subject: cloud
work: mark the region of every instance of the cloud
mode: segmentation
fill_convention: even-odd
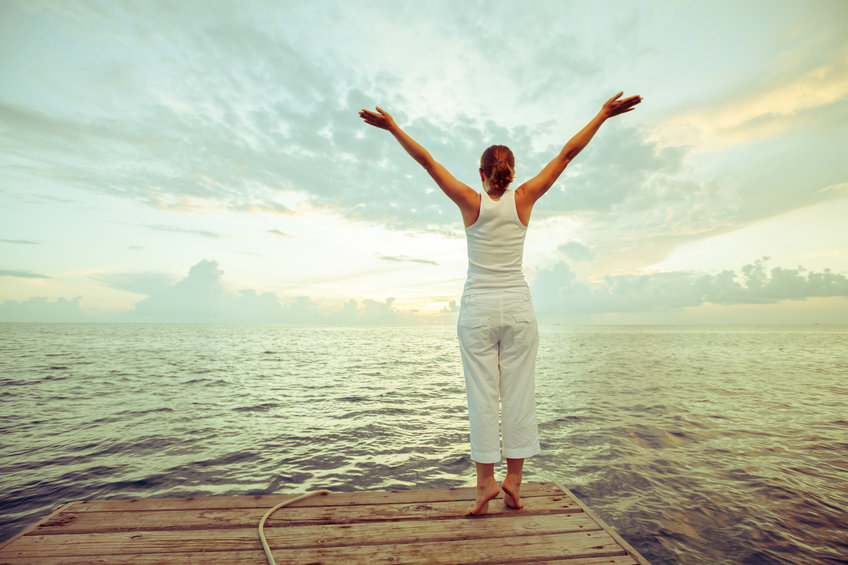
[[[560,245],[556,248],[569,258],[576,261],[590,261],[595,258],[596,254],[587,246],[577,241],[571,241]]]
[[[35,241],[27,240],[18,240],[4,239],[0,239],[0,242],[5,243],[11,244],[30,245],[39,245],[40,243]]]
[[[600,284],[591,286],[578,280],[575,274],[564,262],[560,262],[550,269],[539,272],[531,285],[535,306],[540,314],[551,315],[569,313],[643,312],[672,310],[698,306],[708,303],[726,305],[751,304],[773,304],[786,300],[803,300],[814,297],[848,297],[848,278],[827,269],[819,273],[807,271],[801,267],[796,269],[774,268],[769,271],[766,265],[769,258],[763,258],[742,267],[740,273],[728,270],[715,275],[681,271],[640,275],[607,276]]]
[[[796,269],[774,268],[768,271],[766,265],[768,258],[763,258],[743,267],[740,277],[731,271],[725,271],[715,276],[706,275],[695,281],[695,285],[701,292],[706,302],[729,305],[736,304],[772,304],[784,300],[802,300],[813,297],[848,296],[848,279],[844,276],[825,269],[819,273],[807,271],[802,266]]]
[[[136,304],[133,310],[123,314],[122,320],[164,323],[269,323],[327,325],[416,323],[416,319],[412,314],[398,310],[393,306],[394,298],[389,298],[382,302],[369,299],[350,299],[339,309],[320,305],[308,297],[296,297],[283,301],[271,292],[260,293],[250,288],[231,293],[224,288],[223,273],[216,261],[205,259],[193,266],[186,277],[174,284],[156,290]],[[147,275],[117,275],[100,278],[119,288],[139,290],[143,287],[163,282],[162,276]]]
[[[424,259],[409,257],[405,255],[394,256],[390,256],[378,255],[378,258],[385,261],[396,262],[408,262],[424,264],[433,265],[439,266],[439,263],[435,261]]]
[[[443,313],[455,313],[459,312],[460,308],[459,304],[455,300],[451,300],[447,306],[443,307],[440,311]]]
[[[742,267],[738,272],[727,270],[714,275],[688,271],[681,271],[636,275],[608,276],[594,286],[580,280],[565,262],[559,262],[550,269],[539,271],[530,285],[536,310],[542,317],[574,313],[668,312],[708,304],[725,305],[772,304],[789,300],[800,301],[816,297],[848,297],[848,277],[828,270],[813,272],[800,267],[794,269],[766,267],[769,259],[765,257]],[[117,321],[164,323],[275,323],[299,325],[401,325],[427,322],[413,311],[396,309],[392,296],[382,301],[370,299],[348,299],[341,307],[318,303],[306,295],[282,299],[271,293],[245,289],[235,292],[225,290],[223,272],[216,261],[202,260],[191,268],[187,276],[173,284],[166,285],[164,276],[153,274],[119,274],[98,276],[98,280],[113,287],[134,292],[152,292],[132,309],[117,316]],[[80,310],[80,297],[50,301],[43,297],[34,297],[24,301],[7,300],[0,305],[0,322],[77,322],[106,320],[105,315]],[[440,313],[451,314],[460,310],[456,301],[452,300]]]
[[[364,126],[356,112],[379,103],[459,178],[478,190],[477,161],[486,145],[504,141],[517,153],[519,182],[536,174],[595,113],[613,80],[656,91],[637,112],[608,123],[534,210],[534,223],[562,215],[580,216],[582,249],[572,246],[559,250],[575,262],[610,257],[610,250],[654,239],[642,249],[666,248],[705,234],[714,234],[810,201],[803,186],[839,185],[839,137],[798,138],[804,154],[775,149],[758,163],[740,152],[739,168],[762,175],[739,182],[724,158],[693,162],[689,138],[684,136],[658,143],[638,120],[661,120],[675,103],[687,105],[678,115],[725,131],[756,131],[760,123],[800,124],[796,117],[844,103],[844,51],[823,51],[841,56],[797,63],[783,42],[773,64],[795,62],[790,76],[771,77],[764,89],[758,69],[731,65],[711,41],[689,47],[710,50],[709,69],[680,54],[678,36],[664,31],[734,29],[738,47],[759,47],[781,36],[771,24],[751,35],[751,13],[730,22],[702,7],[671,10],[634,8],[569,10],[556,3],[535,3],[527,9],[504,3],[509,18],[490,18],[481,26],[478,5],[443,2],[392,6],[333,3],[254,2],[244,6],[186,1],[165,5],[139,3],[13,4],[3,13],[15,18],[15,35],[0,46],[7,67],[0,113],[0,150],[10,161],[8,186],[52,185],[112,196],[157,209],[208,214],[221,210],[291,215],[316,210],[391,229],[462,235],[456,208],[388,133]],[[714,93],[718,81],[738,85],[740,76],[753,76],[757,92]],[[158,224],[151,228],[220,239],[224,234]],[[681,67],[656,65],[656,50],[663,53]],[[809,154],[828,155],[836,165],[809,160]],[[797,169],[798,179],[786,180],[779,167]],[[394,254],[385,261],[427,261]],[[832,118],[833,127],[844,129],[844,113]],[[812,177],[817,168],[829,177],[825,184]],[[106,278],[104,284],[129,285],[133,281]],[[135,286],[158,295],[162,286]],[[693,9],[710,21],[689,18]],[[782,8],[770,14],[788,20]],[[831,8],[810,11],[827,16]]]
[[[45,279],[50,277],[46,275],[35,273],[31,271],[27,270],[4,270],[0,269],[0,276],[14,277],[23,278],[41,278]]]
[[[223,237],[222,234],[204,230],[197,230],[159,224],[147,226],[154,230],[175,233],[180,233],[196,235],[203,237],[215,239]]]
[[[238,293],[227,292],[223,287],[222,278],[223,272],[215,261],[203,260],[191,268],[187,276],[173,285],[164,288],[139,301],[131,312],[127,313],[125,317],[131,321],[176,322],[264,323],[279,322],[282,318],[283,310],[277,298],[271,293],[258,293],[253,290],[243,290]]]
[[[712,181],[699,180],[686,164],[687,150],[682,147],[661,147],[654,142],[646,140],[647,132],[641,129],[614,123],[599,133],[589,146],[575,159],[560,179],[534,208],[534,217],[543,220],[552,216],[580,214],[586,221],[585,236],[593,242],[619,244],[623,240],[631,240],[661,235],[664,239],[709,232],[733,222],[737,215],[738,197],[732,188]]]
[[[681,242],[730,229],[746,220],[742,211],[754,197],[750,194],[740,195],[736,184],[700,177],[688,162],[688,153],[685,147],[661,147],[656,142],[647,140],[647,131],[642,128],[629,126],[622,121],[605,124],[590,144],[569,166],[557,182],[534,207],[532,222],[554,222],[556,218],[572,218],[580,228],[575,234],[588,249],[580,250],[576,245],[558,249],[574,261],[591,261],[596,257],[609,258],[626,253],[631,261],[638,257],[644,262],[651,262]],[[537,154],[539,163],[545,160],[540,155],[553,155],[557,151],[552,147]],[[637,242],[639,252],[628,250]]]
[[[225,289],[223,272],[216,261],[204,259],[193,266],[185,277],[175,283],[172,276],[156,273],[127,273],[97,274],[94,279],[112,288],[147,295],[129,310],[115,315],[80,310],[80,297],[70,299],[60,298],[52,302],[43,297],[34,297],[24,301],[7,300],[0,305],[0,322],[67,322],[110,321],[164,323],[272,323],[302,325],[374,325],[421,323],[412,311],[398,310],[394,305],[395,299],[391,297],[381,301],[370,299],[349,299],[340,306],[316,303],[312,298],[303,296],[281,299],[272,293],[246,289],[233,292]]]
[[[33,297],[23,301],[8,300],[0,304],[0,321],[7,322],[80,322],[89,321],[92,319],[80,309],[80,304],[81,297],[76,297],[72,299],[59,298],[51,302],[45,297]]]
[[[422,322],[410,312],[397,310],[394,306],[394,298],[388,298],[382,302],[370,299],[349,299],[340,307],[331,307],[319,304],[309,297],[299,296],[281,301],[283,306],[283,314],[279,322],[287,324],[310,325],[380,325],[413,324]]]
[[[825,63],[765,85],[760,82],[752,84],[749,92],[741,93],[737,92],[722,100],[677,113],[666,120],[656,132],[657,139],[670,144],[696,146],[701,150],[714,151],[765,137],[775,137],[806,124],[812,111],[827,108],[848,100],[848,47],[828,52],[830,59]]]
[[[219,209],[290,213],[289,196],[295,193],[304,205],[333,210],[349,218],[393,228],[439,231],[458,225],[455,207],[388,134],[364,126],[356,111],[380,103],[395,113],[423,143],[460,178],[478,187],[476,164],[483,149],[492,142],[508,140],[525,155],[554,124],[545,115],[544,126],[503,127],[467,113],[482,108],[486,117],[495,108],[525,107],[526,95],[517,100],[523,80],[539,75],[525,63],[537,44],[539,35],[518,38],[506,48],[497,33],[517,25],[531,30],[550,17],[563,17],[556,7],[540,7],[534,12],[515,14],[510,23],[488,25],[489,33],[479,37],[476,8],[444,4],[432,11],[409,6],[390,11],[365,6],[258,4],[247,10],[219,6],[215,11],[190,2],[178,7],[79,5],[70,10],[58,5],[44,7],[21,21],[50,36],[56,48],[49,61],[62,72],[23,83],[41,91],[62,87],[64,104],[29,105],[27,96],[0,103],[0,125],[5,140],[0,148],[16,159],[21,179],[32,175],[92,192],[122,197],[162,209],[203,212]],[[393,33],[405,38],[408,28],[394,25],[414,18],[440,22],[437,27],[416,26],[417,41],[430,54],[410,71],[408,50],[387,53],[383,46]],[[484,100],[476,90],[452,95],[453,105],[426,112],[448,98],[435,84],[482,84],[494,69],[510,87],[488,90]],[[577,81],[581,74],[598,72],[585,58],[570,50],[564,65],[573,69],[564,82]],[[469,60],[455,58],[458,45],[469,45],[471,31],[476,36]],[[561,46],[561,33],[541,55],[544,59]],[[542,167],[541,159],[529,158],[527,172]],[[22,53],[41,49],[36,43],[19,46]],[[419,112],[409,120],[403,118],[402,108]],[[569,43],[576,49],[580,44],[574,37]]]
[[[150,295],[157,294],[173,284],[174,280],[173,276],[165,274],[147,272],[149,273],[105,273],[94,275],[93,279],[111,288],[146,295]]]
[[[0,149],[16,158],[21,179],[36,176],[94,193],[111,195],[160,209],[204,214],[219,210],[291,214],[314,209],[385,228],[462,237],[458,210],[388,133],[363,125],[357,110],[380,104],[460,180],[479,190],[477,166],[482,149],[493,143],[507,143],[517,155],[519,183],[538,173],[570,137],[588,121],[608,93],[602,69],[611,56],[630,51],[619,38],[633,38],[632,23],[642,17],[637,10],[624,10],[597,26],[591,9],[577,14],[552,4],[514,12],[508,21],[490,21],[481,31],[476,7],[443,3],[425,9],[407,4],[389,12],[376,6],[259,3],[246,10],[222,5],[212,11],[190,2],[167,8],[130,4],[43,8],[35,22],[70,54],[53,54],[55,64],[77,79],[62,83],[63,97],[74,110],[49,104],[31,105],[27,96],[0,103]],[[585,232],[580,235],[600,257],[620,242],[655,236],[668,248],[694,235],[716,232],[739,223],[738,207],[746,205],[733,187],[700,176],[686,166],[688,148],[655,144],[645,128],[631,127],[630,115],[605,127],[533,211],[535,223],[555,216],[584,214]],[[223,234],[156,224],[153,229],[217,238]],[[384,45],[414,33],[416,43],[387,51]],[[582,33],[589,28],[599,28],[588,43]],[[508,32],[513,39],[508,45],[500,39]],[[424,264],[425,259],[392,256]],[[417,26],[396,25],[408,21],[422,22]]]
[[[287,239],[293,238],[294,236],[277,229],[271,229],[266,231],[280,238]]]
[[[837,196],[841,196],[848,195],[848,182],[842,182],[824,187],[816,192],[822,193],[826,193],[833,194]]]
[[[328,319],[332,322],[344,324],[356,323],[369,324],[389,325],[412,321],[414,317],[408,313],[401,313],[393,307],[394,298],[388,298],[383,302],[367,299],[360,301],[352,299],[345,303],[342,309],[331,313]]]
[[[646,132],[640,129],[613,122],[605,127],[570,165],[565,174],[545,197],[545,210],[555,210],[559,213],[577,210],[608,211],[618,206],[633,195],[649,193],[656,197],[657,181],[675,178],[683,169],[683,160],[686,154],[683,147],[660,147],[655,143],[645,140]],[[650,206],[653,202],[643,198],[637,203],[643,208]],[[552,157],[558,153],[559,148],[551,147],[546,153]]]
[[[299,296],[289,299],[284,306],[284,315],[280,322],[284,320],[286,324],[305,325],[318,324],[322,320],[327,319],[328,311],[309,297],[305,296]]]

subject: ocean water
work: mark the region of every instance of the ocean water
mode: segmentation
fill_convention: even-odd
[[[0,540],[8,538],[61,503],[81,499],[302,492],[314,489],[348,490],[447,487],[474,484],[474,471],[468,456],[465,395],[455,331],[452,327],[332,328],[220,325],[0,324]],[[728,327],[588,327],[542,326],[537,371],[537,403],[543,454],[526,462],[525,481],[556,481],[574,491],[655,565],[670,563],[786,564],[848,563],[848,326]]]

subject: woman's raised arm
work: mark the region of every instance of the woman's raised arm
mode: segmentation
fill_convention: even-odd
[[[529,217],[529,210],[533,205],[556,181],[573,158],[588,144],[600,127],[607,119],[633,110],[642,100],[638,95],[619,100],[624,92],[620,92],[605,102],[601,110],[585,127],[566,143],[562,150],[537,176],[527,181],[516,190],[516,194],[519,198],[519,206],[525,207],[527,211],[526,217]]]
[[[390,114],[377,106],[377,113],[362,109],[359,115],[367,124],[389,131],[412,158],[423,167],[447,196],[459,206],[465,219],[467,213],[475,216],[479,208],[479,195],[471,188],[454,177],[423,148],[396,124]]]

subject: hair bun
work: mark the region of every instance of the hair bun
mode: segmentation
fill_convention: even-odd
[[[481,157],[480,167],[490,186],[495,189],[501,190],[505,190],[512,181],[514,177],[514,157],[512,151],[507,147],[503,145],[493,145],[486,149]]]

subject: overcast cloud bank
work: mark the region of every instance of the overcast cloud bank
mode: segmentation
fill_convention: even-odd
[[[370,299],[350,299],[340,307],[329,307],[304,296],[282,299],[272,293],[245,289],[234,293],[225,289],[222,271],[215,260],[202,260],[191,268],[186,277],[171,285],[161,286],[136,304],[132,310],[116,314],[84,311],[80,305],[81,297],[52,301],[39,297],[23,301],[8,300],[0,305],[0,322],[61,322],[112,321],[146,323],[275,323],[302,325],[396,325],[434,322],[437,318],[418,315],[415,311],[398,309],[391,297],[381,301]],[[803,269],[767,268],[767,257],[741,267],[740,272],[727,270],[715,275],[691,272],[674,272],[607,277],[596,286],[581,282],[566,263],[560,262],[550,269],[538,272],[530,286],[537,314],[546,317],[577,314],[674,311],[704,305],[774,304],[784,301],[801,301],[815,297],[848,297],[848,277],[829,271],[813,272]],[[113,281],[116,288],[139,288],[125,275],[101,281]],[[457,312],[456,303],[452,301],[438,321],[448,320],[445,316]],[[151,274],[140,274],[140,280],[149,280]]]
[[[672,272],[636,275],[608,276],[596,287],[577,280],[576,275],[566,263],[560,262],[551,269],[539,272],[530,286],[537,312],[548,314],[664,311],[711,304],[727,305],[748,304],[773,304],[786,300],[803,300],[814,297],[848,297],[848,277],[826,270],[820,273],[806,271],[803,267],[788,269],[778,267],[767,270],[767,257],[742,267],[740,273],[726,270],[716,275],[691,272]]]

